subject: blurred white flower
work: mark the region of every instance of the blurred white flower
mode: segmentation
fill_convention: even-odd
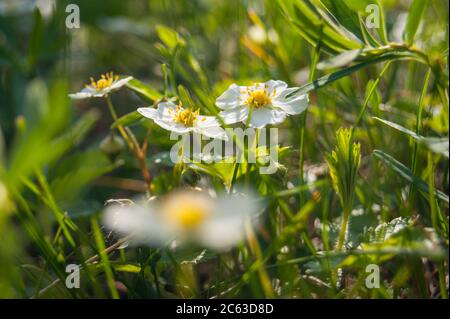
[[[267,36],[266,32],[261,26],[257,25],[253,25],[249,27],[247,32],[251,40],[255,42],[260,44],[265,42],[267,38]]]
[[[97,97],[103,97],[114,91],[119,89],[134,78],[130,76],[125,78],[120,79],[119,75],[114,75],[113,72],[108,72],[110,73],[102,74],[100,79],[96,81],[92,78],[90,80],[92,82],[79,92],[73,94],[69,94],[69,97],[73,99],[83,99]]]
[[[250,86],[240,86],[233,84],[220,96],[216,100],[216,105],[223,110],[219,114],[227,125],[239,122],[246,123],[250,112],[250,108],[252,108],[251,118],[249,124],[250,127],[261,128],[269,124],[277,124],[283,122],[288,115],[293,115],[302,113],[308,107],[308,94],[303,95],[293,94],[298,88],[288,88],[286,82],[271,80],[264,83],[256,83]]]
[[[172,102],[167,102],[159,103],[157,109],[146,107],[148,108],[139,108],[137,111],[143,116],[150,119],[163,128],[167,130],[182,134],[193,132],[201,134],[211,138],[217,138],[227,140],[228,138],[224,129],[220,127],[220,124],[216,118],[212,116],[203,116],[199,114],[199,108],[195,111],[190,108],[184,108],[180,105],[176,105]]]
[[[106,227],[123,235],[133,235],[132,243],[154,246],[166,245],[175,240],[182,242],[195,243],[202,246],[218,250],[223,250],[231,247],[241,241],[245,235],[245,224],[248,222],[257,223],[256,214],[260,208],[253,197],[241,195],[223,196],[215,199],[203,191],[186,190],[173,193],[160,200],[154,200],[147,203],[128,205],[112,205],[106,209],[103,220]]]
[[[273,44],[277,44],[279,39],[277,32],[273,29],[269,29],[267,32],[262,26],[254,24],[249,27],[247,32],[250,39],[254,42],[259,44],[263,44],[267,41],[269,41]]]

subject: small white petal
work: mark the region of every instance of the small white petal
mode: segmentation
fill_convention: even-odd
[[[219,126],[220,126],[220,124],[218,120],[213,116],[206,116],[198,115],[197,117],[196,126],[204,128],[206,127]]]
[[[84,99],[93,97],[94,96],[90,93],[84,92],[79,92],[77,93],[69,94],[69,97],[72,99]]]
[[[85,87],[79,92],[71,94],[69,94],[69,97],[73,99],[83,99],[90,98],[94,97],[94,93],[97,91],[89,87]]]
[[[138,244],[159,245],[163,244],[174,237],[170,228],[165,226],[155,209],[150,205],[129,205],[125,206],[113,205],[107,208],[103,216],[103,224],[109,229],[126,236],[129,235],[133,235],[132,242]]]
[[[245,223],[248,222],[256,223],[257,221],[255,216],[260,208],[260,206],[256,204],[253,198],[246,197],[240,195],[236,196],[228,196],[218,198],[215,213],[207,220],[204,223],[198,231],[198,241],[205,246],[218,250],[223,250],[232,247],[245,238]]]
[[[275,96],[279,95],[282,91],[286,90],[288,86],[287,85],[284,81],[276,80],[270,80],[264,83],[265,87],[267,84],[268,89],[267,91],[270,96],[275,89],[276,91],[276,92]]]
[[[120,88],[125,85],[134,78],[131,76],[125,78],[121,79],[120,79],[114,82],[113,83],[109,88],[110,88],[110,91],[119,89]]]
[[[139,113],[143,116],[150,119],[156,119],[158,116],[158,112],[156,109],[148,107],[144,108],[138,108],[137,111]]]
[[[308,100],[308,95],[304,94],[306,95],[300,95],[292,97],[288,99],[276,99],[272,101],[273,106],[280,108],[288,114],[291,115],[299,114],[305,111],[308,106],[309,98]]]
[[[234,84],[232,84],[223,94],[216,99],[216,105],[220,108],[226,110],[231,109],[237,107],[240,103],[241,89],[238,85]]]
[[[176,114],[176,110],[177,106],[174,103],[169,101],[170,102],[165,102],[159,103],[157,108],[158,114],[158,118],[159,118],[165,121],[172,121],[175,114]]]
[[[267,108],[262,108],[258,109],[254,109],[251,116],[250,122],[250,126],[256,128],[262,128],[269,124],[277,124],[283,122],[287,115],[285,111],[275,109]]]
[[[218,114],[223,120],[225,124],[233,124],[239,122],[245,122],[248,116],[249,112],[249,108],[247,107],[244,107],[240,108],[236,108],[228,110],[222,111]]]
[[[180,134],[184,134],[189,132],[193,130],[193,128],[184,126],[183,124],[178,123],[171,121],[165,121],[157,118],[157,119],[154,120],[154,122],[163,128],[167,130],[175,132]]]
[[[214,126],[210,127],[206,127],[202,128],[198,127],[195,128],[195,131],[203,135],[211,138],[215,138],[223,140],[228,141],[228,135],[227,135],[225,130],[222,128],[218,126]]]

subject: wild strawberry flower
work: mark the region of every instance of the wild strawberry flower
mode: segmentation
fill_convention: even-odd
[[[199,109],[195,110],[191,108],[184,108],[180,105],[176,105],[172,102],[163,102],[159,103],[156,109],[147,107],[145,108],[138,108],[137,111],[143,116],[150,119],[163,128],[167,130],[182,134],[194,132],[204,135],[211,138],[217,138],[227,140],[228,138],[224,129],[220,127],[220,124],[216,118],[212,116],[204,116],[199,114]]]
[[[134,78],[131,76],[120,79],[119,75],[114,75],[112,71],[101,75],[100,79],[96,81],[91,77],[90,79],[91,83],[87,85],[79,92],[73,94],[69,94],[69,97],[73,99],[83,99],[97,97],[103,97],[114,91],[118,90]]]
[[[107,208],[103,216],[104,225],[108,228],[123,235],[132,235],[131,244],[145,244],[151,246],[169,245],[174,239],[177,243],[194,243],[211,249],[222,250],[232,247],[245,237],[245,224],[248,222],[257,223],[257,212],[261,209],[253,197],[241,195],[221,196],[215,199],[204,191],[192,190],[185,190],[172,193],[161,199],[152,200],[146,203],[128,205],[114,204]]]
[[[293,115],[302,113],[308,106],[308,94],[292,94],[299,88],[289,88],[285,82],[272,80],[263,83],[256,83],[250,86],[240,86],[233,84],[220,96],[216,100],[216,105],[223,110],[219,114],[226,124],[233,124],[239,122],[246,124],[251,111],[251,116],[249,124],[250,127],[261,128],[269,124],[278,124],[284,121],[288,115]]]

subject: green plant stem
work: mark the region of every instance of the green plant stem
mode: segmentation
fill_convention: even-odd
[[[273,290],[269,275],[263,266],[264,266],[264,262],[260,246],[257,238],[253,230],[253,227],[250,220],[247,220],[246,225],[246,230],[247,240],[249,247],[253,254],[256,259],[255,263],[260,281],[262,287],[266,298],[274,298],[275,294]]]
[[[341,252],[343,249],[346,237],[348,223],[351,211],[351,207],[350,205],[346,205],[344,209],[342,221],[341,226],[339,233],[337,248],[337,251]]]
[[[127,133],[121,125],[118,125],[117,128],[119,132],[126,142],[130,150],[134,151],[134,146],[129,137]],[[118,117],[114,107],[110,98],[107,94],[105,97],[105,99],[112,118],[114,122],[118,120]]]
[[[352,128],[352,135],[356,128],[361,122],[367,109],[370,99],[375,91],[382,77],[389,67],[392,61],[388,61],[384,66],[379,75],[374,82],[371,87],[365,99],[364,103],[356,121]]]
[[[415,131],[417,135],[421,135],[422,118],[424,99],[425,98],[428,86],[431,73],[431,68],[428,68],[425,78],[419,102],[417,113],[416,123],[416,127]],[[415,175],[416,172],[417,166],[417,163],[418,143],[414,143],[412,162],[412,171]]]
[[[132,132],[128,129],[118,124],[117,128],[119,132],[123,138],[126,142],[129,148],[135,155],[139,163],[142,175],[147,186],[147,191],[150,195],[152,193],[151,184],[151,177],[147,166],[145,152],[146,154],[147,146],[145,145],[141,148],[136,138]],[[110,112],[113,119],[113,121],[117,121],[118,117],[114,107],[109,96],[107,94],[105,98]]]
[[[439,208],[437,204],[436,198],[434,190],[434,182],[435,184],[434,175],[434,171],[433,154],[429,151],[427,156],[428,162],[428,173],[429,179],[428,177],[429,193],[429,202],[430,206],[431,216],[432,225],[435,231],[442,236],[445,236],[439,226],[438,220],[440,215]],[[444,262],[440,262],[437,267],[438,267],[439,285],[440,290],[442,299],[448,299],[447,288],[446,290],[445,270],[445,266]]]
[[[305,137],[307,114],[306,110],[301,114],[300,123],[300,130],[299,134],[300,139],[299,144],[299,186],[302,186],[304,183],[304,155]],[[309,82],[312,82],[314,78],[317,64],[319,59],[320,53],[320,42],[314,51],[312,58],[312,62],[309,74]],[[299,207],[301,208],[304,202],[303,194],[302,191],[299,191]]]
[[[229,194],[231,194],[232,193],[234,189],[238,171],[239,170],[240,162],[239,162],[237,157],[236,156],[236,161],[233,172],[232,178],[230,184]],[[245,128],[246,129],[248,128],[251,120],[251,118],[253,111],[253,107],[250,107],[250,108],[246,123]],[[248,148],[246,153],[245,144],[244,142],[243,148],[244,148],[242,152],[243,156],[248,153]],[[247,145],[248,147],[248,142]]]
[[[248,152],[252,152],[254,148],[255,152],[255,160],[257,160],[257,149],[259,137],[259,129],[256,129],[255,132],[255,140],[252,142],[255,143],[251,145],[250,148],[247,153],[247,163],[245,181],[245,186],[247,190],[249,190],[251,185],[250,186],[250,182],[252,163],[248,162],[249,155],[248,157]]]

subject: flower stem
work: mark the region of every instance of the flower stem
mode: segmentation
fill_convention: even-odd
[[[233,192],[237,176],[237,174],[240,164],[237,157],[236,156],[236,161],[233,172],[232,178],[230,184],[229,194],[231,194]],[[249,112],[246,123],[245,128],[246,129],[248,128],[251,120],[251,118],[253,111],[253,107],[250,107]],[[245,146],[245,142],[243,146],[244,147],[243,151],[244,157],[247,152],[248,154],[248,148],[246,153]],[[248,170],[248,165],[247,168]]]
[[[299,133],[300,137],[299,146],[299,186],[302,186],[304,183],[304,153],[306,122],[307,118],[307,114],[306,110],[301,114],[300,123],[300,131]],[[309,77],[309,81],[307,82],[312,82],[314,78],[317,64],[319,59],[321,46],[319,42],[314,51],[312,58],[312,63],[310,68]],[[301,208],[304,202],[304,198],[302,192],[303,191],[299,191],[299,207]]]
[[[346,208],[344,208],[343,217],[340,230],[339,233],[337,248],[337,251],[342,251],[344,246],[347,230],[348,223],[350,215],[351,210],[350,206],[348,204]]]
[[[145,154],[147,149],[146,142],[141,149],[140,145],[131,130],[118,124],[117,128],[119,132],[126,142],[129,148],[135,155],[139,163],[142,175],[147,185],[147,190],[150,195],[151,193],[151,178],[147,167]],[[117,121],[118,117],[114,107],[109,96],[106,94],[106,101],[110,112],[113,119],[113,121]]]

